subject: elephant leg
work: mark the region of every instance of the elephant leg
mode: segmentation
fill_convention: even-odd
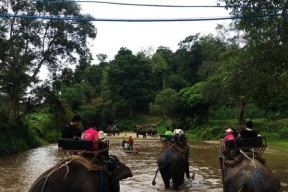
[[[188,178],[190,178],[189,167],[189,154],[190,150],[188,146],[188,152],[187,150],[185,155],[186,163],[186,168],[185,166],[186,178],[190,179]]]
[[[223,157],[219,157],[220,167],[221,172],[222,176],[222,181],[224,184],[224,178],[226,174],[227,170],[224,163],[224,158]]]
[[[120,185],[119,181],[117,182],[113,182],[113,183],[109,185],[109,191],[110,191],[113,192],[111,191],[116,192],[120,192]]]
[[[170,183],[171,175],[169,172],[164,169],[160,169],[160,173],[164,183],[165,187],[165,188],[169,188],[170,187]]]
[[[179,173],[174,175],[173,175],[172,179],[173,183],[173,188],[174,190],[178,190],[180,186],[184,183],[184,173],[183,171],[180,175]]]
[[[189,167],[189,162],[187,162],[186,167],[186,178],[190,179],[188,178],[190,178]],[[188,161],[188,160],[187,159],[187,161]]]

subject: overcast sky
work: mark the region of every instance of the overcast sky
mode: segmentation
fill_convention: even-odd
[[[97,37],[92,41],[90,41],[92,53],[95,60],[94,63],[97,63],[96,55],[100,53],[108,54],[108,60],[112,60],[122,46],[131,50],[135,54],[140,51],[151,47],[155,50],[160,46],[164,46],[169,47],[172,51],[176,51],[179,48],[177,44],[188,36],[198,33],[204,34],[215,33],[215,28],[217,24],[227,24],[231,22],[231,20],[220,20],[216,21],[161,22],[142,23],[120,22],[113,22],[93,21],[97,29]],[[80,3],[83,13],[91,14],[94,18],[137,19],[150,19],[185,18],[196,18],[225,17],[229,16],[228,11],[223,8],[178,8],[156,7],[151,7],[129,6],[92,3]],[[217,0],[136,0],[109,0],[105,2],[112,2],[140,4],[175,5],[217,5]]]

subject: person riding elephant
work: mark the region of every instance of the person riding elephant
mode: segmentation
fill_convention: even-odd
[[[169,188],[170,186],[170,181],[172,178],[173,184],[173,189],[176,190],[184,183],[184,175],[186,172],[186,177],[190,179],[189,168],[189,161],[187,161],[187,157],[186,156],[185,151],[182,151],[183,149],[177,147],[177,145],[174,145],[167,148],[164,148],[158,156],[157,158],[157,162],[158,168],[155,175],[152,185],[156,184],[155,180],[157,175],[157,173],[160,169],[160,173],[162,177],[165,187],[165,188]]]
[[[103,162],[99,162],[99,164],[95,164],[88,160],[78,155],[74,155],[66,158],[55,166],[45,172],[34,182],[29,191],[30,192],[34,192],[38,191],[45,192],[51,191],[56,192],[61,192],[65,191],[74,192],[101,192],[105,191],[114,192],[120,192],[120,186],[119,181],[133,176],[131,170],[127,166],[120,162],[116,156],[110,156],[110,160]]]

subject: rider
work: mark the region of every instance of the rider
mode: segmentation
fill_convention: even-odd
[[[246,128],[239,133],[239,137],[246,138],[257,137],[257,133],[253,130],[253,126],[254,126],[252,121],[247,121],[246,124]]]
[[[180,125],[177,127],[176,128],[173,132],[174,135],[179,135],[184,134],[184,132],[182,128],[182,125]]]
[[[178,141],[182,142],[186,142],[186,139],[183,129],[184,126],[181,124],[180,126],[179,124],[173,132],[174,135],[176,135],[175,139]]]
[[[166,132],[163,134],[168,135],[173,135],[172,130],[171,132],[170,127],[166,127]]]
[[[221,147],[219,156],[220,166],[222,175],[222,179],[224,182],[224,167],[225,169],[224,163],[224,159],[226,155],[225,154],[225,147],[224,149],[222,145]],[[226,134],[226,135],[222,140],[221,138],[221,143],[226,141],[229,140],[234,140],[235,136],[234,138],[234,132],[232,128],[229,128],[225,130]]]
[[[62,133],[61,137],[63,138],[80,139],[82,131],[81,133],[81,131],[79,127],[78,126],[80,125],[81,121],[81,117],[79,115],[75,115],[72,119],[70,123],[66,125],[62,131]]]
[[[82,135],[82,139],[91,140],[93,141],[93,149],[96,150],[97,150],[98,140],[99,139],[98,135],[98,131],[96,129],[96,124],[98,124],[94,121],[92,122],[91,123],[91,127],[84,131]]]

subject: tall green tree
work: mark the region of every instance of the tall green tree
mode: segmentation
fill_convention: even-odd
[[[169,66],[166,61],[162,54],[160,53],[156,53],[152,56],[152,60],[151,62],[152,66],[152,70],[155,75],[160,77],[161,79],[162,89],[166,89],[167,73],[169,69]]]
[[[1,78],[0,85],[1,93],[7,97],[4,117],[11,122],[19,118],[19,102],[26,102],[25,97],[25,92],[29,86],[38,82],[38,75],[42,66],[46,65],[50,72],[55,72],[66,63],[72,64],[77,62],[76,54],[80,60],[90,59],[91,55],[87,46],[87,38],[96,38],[96,33],[94,25],[90,22],[85,21],[53,20],[45,20],[41,19],[42,16],[59,17],[76,17],[83,18],[89,16],[80,14],[80,8],[77,3],[57,4],[49,4],[38,1],[8,1],[6,4],[2,3],[0,9],[2,14],[21,15],[29,15],[39,17],[39,19],[33,19],[10,17],[0,17],[0,70]]]
[[[152,102],[149,107],[150,107],[150,113],[154,113],[159,114],[163,116],[168,116],[168,117],[173,119],[175,118],[175,114],[178,101],[178,97],[177,93],[174,89],[168,88],[166,89],[165,89],[158,94],[157,95],[153,104]]]
[[[187,117],[191,118],[197,122],[200,123],[207,123],[208,121],[209,104],[203,95],[202,89],[203,89],[205,83],[204,82],[200,82],[193,85],[193,86],[182,89],[178,94],[179,102],[178,108],[178,112],[177,114],[181,117],[179,118]]]
[[[175,52],[174,57],[173,69],[177,71],[177,74],[180,74],[182,78],[186,81],[191,85],[192,85],[200,81],[200,79],[198,73],[199,68],[202,64],[203,60],[202,56],[202,52],[200,44],[200,38],[199,34],[195,34],[187,37],[177,45],[181,47]],[[186,45],[188,44],[189,46]]]
[[[133,55],[129,49],[125,48],[121,48],[115,58],[111,63],[111,66],[107,67],[104,72],[104,76],[102,84],[102,89],[105,93],[106,97],[110,98],[113,104],[117,103],[121,105],[123,110],[128,107],[130,116],[133,116],[133,109],[135,105],[150,99],[150,89],[151,85],[149,84],[151,76],[151,68],[149,64],[141,57]]]
[[[86,82],[80,82],[82,83],[75,84],[72,86],[63,86],[62,90],[61,88],[61,93],[60,97],[65,104],[74,112],[77,112],[80,108],[83,105],[88,103],[92,100],[93,96],[93,88]]]

